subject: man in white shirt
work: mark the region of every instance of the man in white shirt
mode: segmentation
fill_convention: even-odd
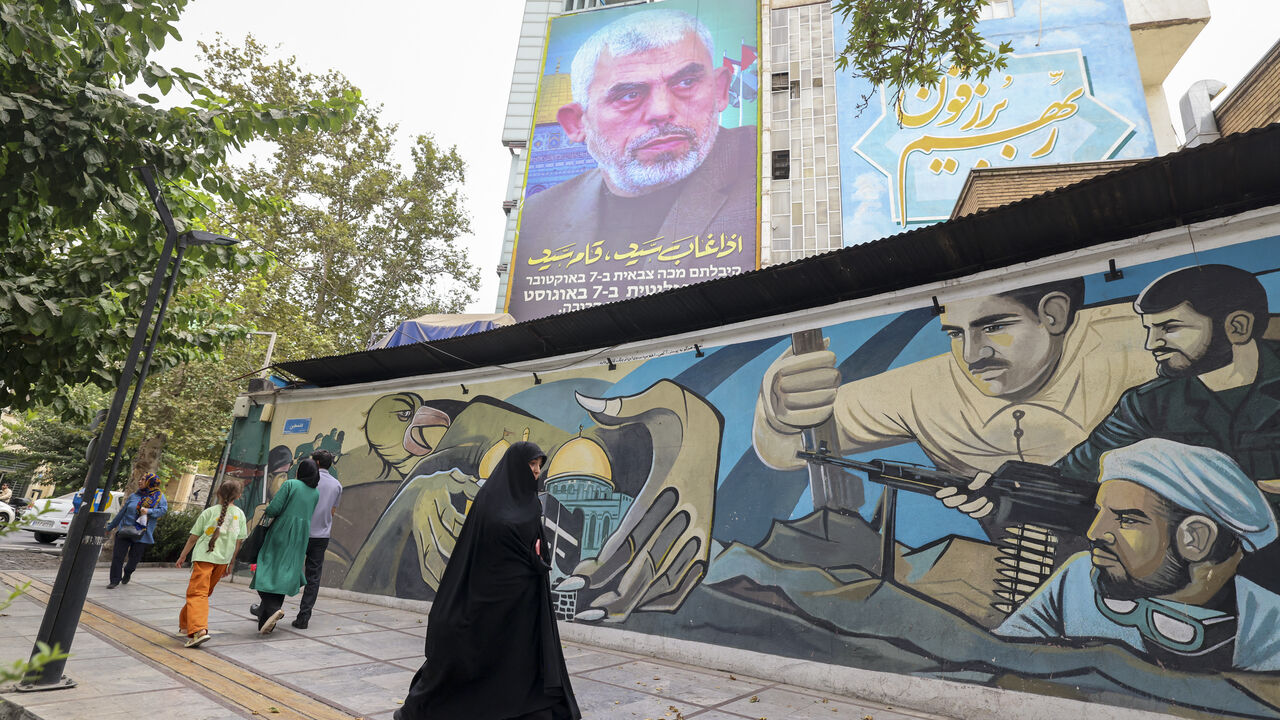
[[[331,532],[332,520],[340,501],[343,485],[329,472],[336,457],[329,450],[316,450],[310,454],[319,468],[319,479],[317,487],[320,495],[313,514],[304,570],[306,584],[301,596],[298,615],[292,623],[295,628],[306,629],[317,597],[320,585],[322,568]]]
[[[1091,430],[1109,414],[1124,391],[1155,378],[1156,368],[1143,344],[1144,327],[1126,303],[1083,309],[1084,283],[1080,278],[1047,283],[1000,294],[947,302],[940,328],[952,339],[952,352],[843,384],[831,350],[795,355],[789,350],[766,371],[754,418],[753,445],[762,462],[782,471],[805,467],[795,453],[803,448],[802,431],[834,418],[842,453],[855,454],[915,441],[939,469],[968,476],[993,472],[1009,459],[1049,465],[1085,439]]]

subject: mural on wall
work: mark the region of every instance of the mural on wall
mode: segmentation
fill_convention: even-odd
[[[550,20],[510,273],[506,310],[520,321],[639,296],[698,281],[737,274],[757,267],[757,103],[759,67],[756,44],[759,4],[753,0],[667,0],[659,4],[641,4],[559,16]]]
[[[843,232],[848,244],[862,243],[949,218],[971,169],[1080,162],[1155,156],[1155,145],[1123,0],[1019,0],[1008,17],[988,19],[978,24],[982,34],[992,45],[1007,40],[1014,46],[1006,68],[982,80],[961,78],[958,67],[950,67],[936,87],[906,87],[892,106],[894,94],[843,72],[837,76],[844,223]],[[836,17],[836,38],[848,35],[848,20]]]
[[[552,586],[558,615],[565,619],[828,662],[1074,697],[1158,711],[1280,717],[1280,565],[1276,542],[1280,481],[1280,317],[1280,237],[1124,267],[1123,278],[1109,282],[1100,274],[1040,283],[996,294],[948,300],[940,314],[921,308],[712,348],[685,348],[540,376],[428,389],[404,387],[328,400],[320,389],[281,395],[277,419],[312,418],[307,436],[272,435],[281,474],[305,444],[345,437],[337,466],[345,491],[326,562],[326,581],[352,590],[430,599],[477,491],[509,443],[528,438],[545,449],[545,536],[553,554]]]

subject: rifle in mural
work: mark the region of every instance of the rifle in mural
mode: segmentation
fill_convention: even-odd
[[[1005,530],[997,542],[1001,554],[999,576],[995,579],[995,608],[1007,614],[1041,584],[1053,571],[1059,533],[1083,537],[1095,513],[1096,485],[1064,477],[1050,466],[1011,460],[998,467],[980,493],[995,504],[989,520]],[[946,486],[967,492],[972,478],[920,465],[876,459],[865,462],[834,456],[825,444],[819,443],[816,450],[807,449],[796,454],[807,462],[855,470],[866,474],[867,479],[890,488],[931,495]]]
[[[1050,466],[1010,460],[1000,466],[980,492],[996,504],[991,516],[997,525],[1032,524],[1052,530],[1082,535],[1093,517],[1097,485],[1064,477]],[[797,452],[797,457],[813,463],[827,464],[862,472],[873,482],[908,491],[932,495],[944,487],[953,487],[966,492],[972,478],[920,465],[876,459],[866,462],[843,458],[832,454],[827,447],[819,443],[818,449]]]

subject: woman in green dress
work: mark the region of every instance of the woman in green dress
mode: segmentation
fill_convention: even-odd
[[[312,516],[319,497],[318,489],[319,471],[315,462],[309,458],[303,460],[299,465],[295,479],[287,480],[275,494],[265,511],[265,517],[274,518],[258,555],[257,566],[250,587],[258,591],[260,598],[257,615],[259,634],[269,634],[284,615],[281,609],[285,595],[294,596],[305,584],[304,567]]]

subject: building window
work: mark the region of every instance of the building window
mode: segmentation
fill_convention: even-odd
[[[790,82],[790,99],[800,99],[800,84],[799,80]]]
[[[988,0],[990,1],[979,9],[978,18],[979,21],[1010,18],[1014,16],[1013,0]]]
[[[772,73],[772,82],[771,89],[774,91],[786,91],[789,87],[789,74],[786,72]]]
[[[790,154],[788,150],[781,150],[772,152],[772,179],[777,180],[789,179],[790,175]]]

